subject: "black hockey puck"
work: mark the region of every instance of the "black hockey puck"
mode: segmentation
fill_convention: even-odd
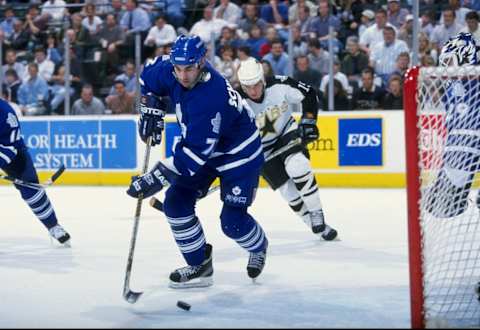
[[[190,310],[191,306],[191,305],[185,302],[179,300],[178,302],[177,300],[177,306],[182,309],[188,311]]]

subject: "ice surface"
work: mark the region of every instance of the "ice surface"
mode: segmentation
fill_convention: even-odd
[[[406,206],[405,189],[320,189],[327,222],[339,231],[339,240],[326,242],[318,238],[292,212],[278,194],[268,189],[260,189],[251,212],[264,228],[270,241],[266,267],[255,285],[246,275],[247,253],[222,233],[218,217],[221,207],[218,192],[200,201],[197,208],[207,239],[213,246],[214,284],[211,288],[176,290],[168,288],[168,274],[176,268],[185,264],[175,244],[164,216],[144,202],[141,216],[130,285],[133,291],[144,291],[144,295],[133,306],[122,299],[123,282],[132,232],[136,201],[125,194],[126,187],[50,187],[48,193],[61,223],[72,236],[72,249],[63,248],[51,242],[45,229],[35,218],[16,190],[10,186],[0,186],[0,327],[107,328],[271,328],[275,327],[316,328],[403,328],[410,327]],[[178,299],[193,305],[188,312],[175,306]]]

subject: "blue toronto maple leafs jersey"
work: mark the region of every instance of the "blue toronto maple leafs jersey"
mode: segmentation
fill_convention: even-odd
[[[442,100],[446,110],[446,115],[445,122],[448,135],[445,146],[445,159],[450,167],[470,171],[475,169],[471,168],[479,166],[473,162],[480,153],[480,137],[479,133],[480,129],[480,82],[475,79],[456,79],[447,83],[447,87],[443,96]]]
[[[193,176],[202,166],[207,166],[220,172],[234,175],[243,173],[253,167],[257,168],[264,162],[260,136],[254,120],[253,113],[247,104],[241,97],[230,85],[227,80],[207,63],[198,83],[191,89],[186,89],[175,79],[173,66],[167,55],[146,64],[140,79],[142,96],[150,92],[158,96],[169,96],[174,104],[178,123],[181,128],[181,138],[173,147],[173,164],[178,172],[182,175]]]
[[[4,100],[0,99],[0,168],[3,168],[10,163],[15,157],[20,149],[24,148],[25,144],[20,134],[20,126],[18,118],[13,108]]]

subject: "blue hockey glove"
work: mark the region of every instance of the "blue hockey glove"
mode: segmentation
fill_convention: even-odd
[[[154,95],[150,93],[146,95],[142,95],[139,108],[140,116],[138,125],[139,133],[142,141],[146,143],[148,137],[152,137],[151,145],[153,146],[161,143],[163,128],[164,130],[164,119],[166,108],[164,102]]]
[[[132,181],[129,188],[128,187],[127,194],[132,197],[138,198],[140,194],[143,194],[143,198],[147,198],[153,195],[162,190],[164,186],[168,185],[168,181],[161,171],[157,165],[149,172],[143,175],[139,176],[133,176]]]
[[[316,120],[314,119],[303,118],[300,122],[298,131],[303,144],[306,145],[311,142],[316,141],[319,137],[319,132],[318,128],[316,124]]]

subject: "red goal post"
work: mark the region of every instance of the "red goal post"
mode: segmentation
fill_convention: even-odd
[[[428,198],[421,195],[431,186],[432,182],[439,179],[438,173],[444,161],[443,157],[447,132],[445,123],[447,110],[444,101],[445,92],[453,87],[448,82],[458,81],[472,97],[478,97],[480,106],[480,66],[477,67],[433,67],[425,68],[415,67],[406,72],[404,84],[404,100],[406,159],[407,201],[411,310],[411,324],[412,328],[437,327],[480,327],[480,304],[478,290],[478,284],[480,280],[480,212],[472,199],[476,191],[469,191],[468,208],[461,215],[445,218],[436,218],[426,211],[429,202]],[[475,179],[472,187],[479,188]],[[470,91],[469,86],[474,90]]]

